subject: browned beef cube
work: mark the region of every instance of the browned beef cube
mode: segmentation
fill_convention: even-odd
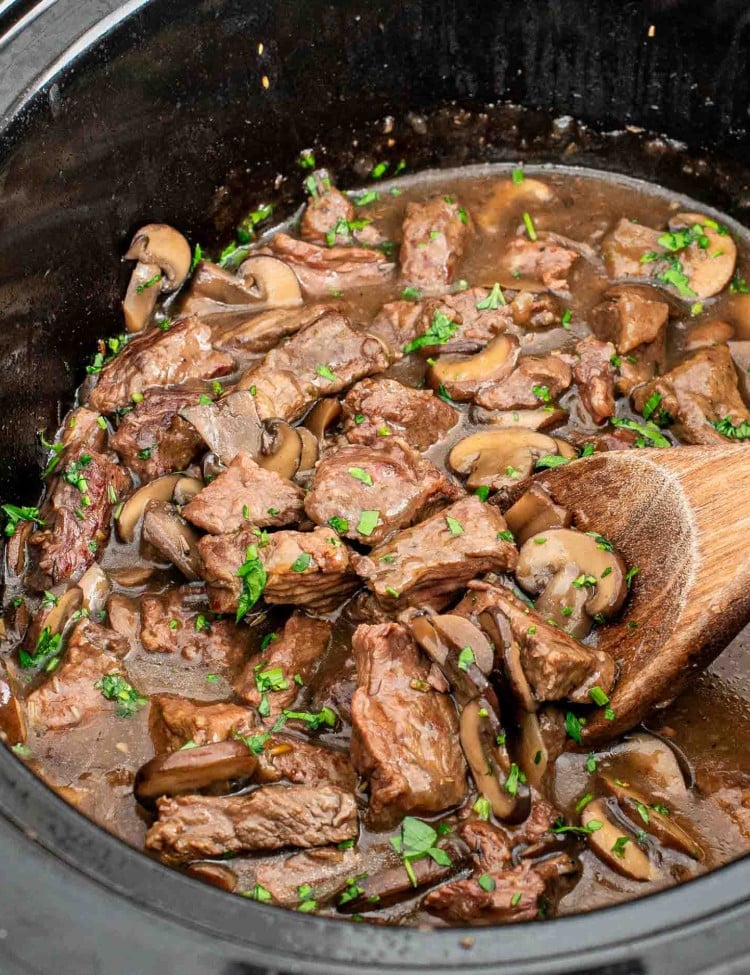
[[[343,446],[318,463],[305,504],[306,513],[319,525],[331,524],[341,534],[367,545],[377,544],[394,531],[412,524],[431,510],[459,496],[461,491],[451,480],[404,442],[394,437],[389,437],[376,444]]]
[[[406,814],[436,813],[459,804],[467,793],[466,767],[458,736],[458,719],[451,698],[428,687],[429,664],[422,656],[407,629],[396,622],[372,626],[362,625],[355,632],[352,643],[358,674],[358,686],[352,701],[352,726],[351,755],[356,770],[370,782],[370,817],[376,828],[394,827]]]
[[[79,448],[64,451],[40,511],[43,524],[29,539],[29,553],[37,568],[28,581],[41,590],[66,580],[76,581],[95,560],[97,552],[108,538],[113,508],[130,487],[131,481],[125,469],[116,464],[111,456]]]
[[[605,342],[613,343],[618,353],[625,355],[643,344],[654,341],[668,321],[669,313],[669,306],[665,301],[659,300],[659,294],[656,290],[649,291],[643,287],[623,286],[613,295],[593,309],[590,316],[591,329],[595,336]]]
[[[309,683],[311,677],[329,645],[332,628],[331,624],[325,621],[313,619],[296,611],[289,619],[283,629],[267,647],[251,657],[235,683],[235,693],[250,706],[261,709],[263,716],[272,720],[294,703],[300,688],[297,678],[305,685]],[[280,670],[285,687],[263,691],[263,673]],[[266,706],[261,707],[265,698]]]
[[[341,223],[346,225],[355,218],[355,207],[353,202],[332,184],[329,174],[325,169],[315,171],[306,183],[308,189],[312,188],[299,228],[300,235],[304,240],[320,244],[328,243],[327,236],[333,235],[333,241],[337,237],[336,226]]]
[[[472,582],[466,597],[454,611],[458,614],[466,613],[486,627],[482,614],[488,611],[498,613],[508,622],[523,672],[536,701],[541,702],[566,699],[585,704],[592,703],[588,691],[596,685],[606,693],[610,691],[614,683],[616,667],[613,660],[606,652],[583,645],[573,637],[547,622],[505,587],[498,587],[479,582]],[[504,649],[496,643],[496,653],[501,654]]]
[[[323,316],[338,309],[335,304],[321,304],[309,304],[299,308],[276,308],[260,313],[256,311],[246,315],[237,313],[230,315],[212,316],[206,320],[211,326],[213,348],[238,357],[257,356],[277,346],[281,340],[297,332]]]
[[[380,340],[366,333],[355,331],[343,315],[333,312],[316,320],[301,330],[288,341],[269,352],[261,363],[244,373],[237,384],[239,388],[251,390],[255,396],[258,413],[261,419],[276,417],[288,420],[298,419],[316,399],[337,393],[358,379],[384,370],[388,363],[385,347]]]
[[[270,893],[273,903],[290,908],[297,908],[300,902],[299,887],[307,884],[312,888],[316,901],[321,904],[330,899],[346,887],[348,879],[361,873],[362,857],[356,848],[341,850],[334,847],[323,847],[299,853],[295,853],[283,858],[275,858],[264,863],[258,867],[255,878],[257,883]]]
[[[309,242],[298,240],[284,233],[277,233],[269,243],[268,247],[258,253],[269,253],[282,259],[292,267],[305,294],[314,297],[328,297],[334,292],[345,292],[385,283],[391,276],[395,267],[386,258],[381,250],[362,247],[320,246]]]
[[[301,488],[272,470],[264,469],[245,453],[239,452],[228,467],[205,487],[182,509],[184,517],[197,526],[213,534],[222,534],[250,525],[258,527],[281,526],[299,521],[303,514],[304,493]]]
[[[252,734],[258,720],[254,713],[246,707],[224,702],[211,703],[197,702],[177,695],[159,694],[150,699],[149,729],[157,754],[176,750],[192,740],[197,746],[231,739],[235,731],[241,735]]]
[[[304,607],[310,611],[322,613],[332,611],[357,584],[350,562],[350,551],[330,528],[318,528],[311,532],[281,531],[272,534],[267,545],[257,548],[268,577],[262,597],[269,603],[288,604]],[[242,529],[238,532],[217,536],[204,536],[198,545],[203,564],[204,577],[209,584],[209,598],[213,611],[224,613],[236,610],[243,583],[236,573],[245,560],[247,548],[258,543],[258,537],[252,530]]]
[[[209,380],[232,372],[235,367],[234,359],[225,353],[214,351],[211,345],[211,328],[195,317],[189,317],[176,323],[167,331],[155,328],[132,340],[118,356],[105,365],[100,374],[98,383],[88,399],[94,408],[106,413],[131,404],[133,394],[141,394],[150,387],[179,385],[191,380]]]
[[[583,404],[595,422],[599,424],[615,414],[614,384],[615,380],[615,371],[612,360],[615,355],[615,346],[610,342],[603,342],[591,335],[577,344],[576,349],[577,360],[574,366],[573,377],[578,386],[578,393]]]
[[[457,411],[447,403],[427,390],[420,390],[405,386],[394,379],[365,379],[353,386],[342,402],[344,416],[343,431],[350,443],[359,444],[378,443],[382,437],[393,435],[400,437],[417,450],[423,451],[442,438],[458,421]]]
[[[481,386],[474,397],[476,404],[487,409],[509,410],[535,408],[554,400],[569,387],[572,381],[571,369],[561,357],[553,355],[543,356],[526,355],[520,358],[516,367],[506,379]]]
[[[173,862],[253,850],[271,850],[291,846],[306,848],[342,842],[357,837],[358,821],[356,804],[353,794],[329,786],[321,787],[293,786],[262,788],[247,796],[225,797],[191,795],[157,800],[158,818],[147,834],[146,847]]]
[[[726,443],[728,438],[713,425],[727,420],[726,428],[750,421],[750,414],[739,392],[737,377],[727,345],[717,345],[697,352],[681,361],[674,369],[643,386],[636,388],[633,394],[633,402],[637,411],[642,413],[647,403],[658,401],[655,407],[656,414],[666,411],[675,421],[674,432],[684,442],[696,444],[709,444]]]
[[[107,441],[107,431],[100,425],[101,415],[82,406],[71,411],[66,417],[62,425],[61,441],[64,445],[66,453],[72,453],[77,447],[94,452],[104,452]]]
[[[142,625],[140,640],[147,653],[176,654],[193,664],[211,666],[235,672],[245,661],[246,634],[230,620],[210,620],[206,604],[204,587],[184,586],[170,589],[160,595],[145,593],[141,599],[141,613]]]
[[[568,273],[579,255],[576,251],[553,241],[541,240],[533,241],[525,237],[515,237],[509,243],[503,257],[503,265],[514,277],[518,277],[526,285],[540,284],[551,290],[567,294],[569,289],[568,282]]]
[[[86,723],[100,712],[112,712],[116,705],[107,699],[95,685],[104,675],[118,673],[125,676],[125,669],[120,659],[127,651],[126,641],[113,631],[105,628],[90,620],[82,619],[75,627],[70,636],[63,660],[42,685],[31,692],[25,702],[30,723],[37,731],[66,729]]]
[[[210,703],[198,702],[173,695],[161,694],[151,698],[149,726],[156,753],[171,752],[190,742],[200,745],[231,739],[239,735],[255,744],[259,765],[255,777],[262,785],[281,782],[313,786],[324,783],[352,792],[357,781],[348,753],[291,734],[281,733],[268,734],[268,729],[258,724],[255,712],[249,708],[225,702]]]
[[[437,197],[426,203],[411,203],[407,205],[402,231],[402,241],[400,253],[401,275],[404,280],[417,287],[433,291],[444,286],[452,281],[457,264],[463,254],[470,228],[467,212],[456,201],[449,202],[443,197]]]
[[[201,452],[202,440],[194,428],[178,414],[182,408],[198,403],[199,393],[180,389],[154,389],[145,393],[142,400],[122,419],[117,430],[110,440],[111,445],[119,454],[126,466],[134,471],[142,481],[149,481],[164,474],[185,469]]]
[[[514,569],[517,561],[517,551],[514,545],[501,536],[508,530],[505,521],[496,507],[486,505],[476,497],[469,497],[459,501],[411,529],[400,532],[396,537],[372,550],[368,556],[352,556],[355,571],[359,574],[384,608],[391,610],[408,606],[442,608],[470,579],[491,571],[500,572]]]

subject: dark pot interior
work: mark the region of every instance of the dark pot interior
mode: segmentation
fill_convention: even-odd
[[[740,0],[653,3],[562,0],[405,2],[161,0],[125,4],[60,0],[48,8],[19,0],[0,6],[0,354],[5,366],[0,392],[0,500],[32,504],[38,492],[38,430],[52,431],[81,379],[97,338],[120,331],[119,300],[125,281],[119,258],[134,227],[147,220],[170,222],[207,248],[226,238],[247,205],[271,198],[290,208],[301,200],[296,155],[306,146],[335,171],[342,186],[357,185],[376,161],[406,159],[410,170],[485,161],[563,162],[649,178],[718,207],[747,224],[750,213],[750,71],[750,12]],[[750,863],[737,863],[688,886],[594,915],[513,928],[429,933],[341,924],[285,913],[224,895],[168,871],[101,832],[46,789],[11,754],[0,748],[0,835],[5,881],[0,889],[0,953],[5,971],[147,972],[156,958],[164,972],[211,973],[374,971],[693,972],[750,950],[746,919]]]

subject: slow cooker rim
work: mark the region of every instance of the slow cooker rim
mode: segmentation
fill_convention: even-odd
[[[159,913],[178,925],[204,928],[207,935],[245,948],[273,952],[275,965],[302,959],[330,973],[355,957],[382,972],[436,970],[460,965],[465,973],[492,970],[499,973],[522,960],[529,975],[537,964],[594,965],[631,957],[635,948],[657,939],[676,938],[689,925],[693,930],[718,917],[750,910],[750,860],[747,856],[684,885],[589,913],[520,926],[420,931],[412,929],[346,924],[251,903],[202,884],[201,911],[176,913],[170,906],[183,900],[186,908],[195,902],[196,881],[166,867],[102,829],[61,798],[5,748],[0,748],[0,815],[55,858],[136,907]],[[43,71],[25,77],[20,95],[12,101],[0,97],[0,140],[10,133],[19,134],[18,123],[33,115],[35,101],[87,51],[145,4],[148,0],[132,0],[122,5],[110,1],[95,19],[77,3],[57,9],[53,42],[58,54]],[[249,910],[264,926],[265,941],[256,930],[251,941],[239,929]],[[124,867],[136,868],[139,884],[126,886],[114,879],[123,875]],[[51,16],[48,4],[38,4],[35,18],[41,31],[45,15]],[[519,930],[533,934],[533,959],[527,954],[527,939],[518,937]],[[12,44],[0,51],[0,66],[10,63]],[[231,916],[237,926],[228,931],[220,922]],[[462,942],[468,937],[473,941],[470,951]],[[217,920],[207,921],[207,912],[213,911]]]

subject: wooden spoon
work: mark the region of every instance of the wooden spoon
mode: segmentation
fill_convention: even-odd
[[[620,663],[620,674],[610,704],[616,718],[607,722],[600,707],[584,726],[584,738],[593,741],[611,738],[637,725],[651,708],[671,702],[694,676],[707,666],[750,620],[750,448],[732,445],[614,451],[592,456],[534,477],[558,503],[572,511],[575,525],[583,531],[596,531],[610,540],[630,568],[638,567],[621,620],[600,630],[599,645]]]

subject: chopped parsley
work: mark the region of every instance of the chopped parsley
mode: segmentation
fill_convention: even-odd
[[[537,241],[537,233],[532,218],[528,212],[523,212],[522,217],[528,236],[531,241]]]
[[[496,310],[502,305],[507,305],[505,297],[499,284],[495,283],[486,298],[483,299],[476,303],[476,309],[481,311],[484,310]]]
[[[587,836],[603,828],[603,824],[599,821],[594,819],[590,820],[585,826],[579,826],[567,825],[562,818],[558,818],[551,828],[551,833],[558,834],[570,833]]]
[[[569,737],[579,744],[582,742],[582,724],[580,719],[572,712],[567,712],[565,718],[565,728]]]
[[[45,626],[38,637],[34,653],[29,653],[23,649],[19,649],[19,662],[21,667],[25,669],[47,663],[49,661],[56,658],[61,648],[62,637],[60,633],[52,634],[50,626]]]
[[[364,536],[369,537],[378,525],[380,518],[380,510],[364,510],[360,512],[360,518],[356,529],[358,533]]]
[[[300,573],[306,571],[311,565],[313,561],[312,557],[309,553],[303,552],[295,559],[291,566],[291,571]]]
[[[722,435],[730,439],[743,440],[750,438],[750,422],[743,421],[736,425],[733,424],[730,417],[726,417],[720,420],[712,422],[712,426]]]
[[[136,287],[136,293],[140,295],[146,290],[159,283],[162,279],[162,274],[159,272],[146,281]]]
[[[373,480],[371,475],[363,469],[359,467],[348,467],[348,473],[354,478],[367,486],[373,486]]]
[[[343,534],[349,531],[349,523],[347,519],[339,516],[333,516],[327,520],[329,525],[338,533]]]
[[[23,521],[35,523],[42,526],[46,523],[39,516],[39,508],[31,506],[18,506],[10,504],[5,504],[0,508],[7,515],[7,520],[4,529],[4,534],[9,537],[13,535],[19,522]]]
[[[747,282],[746,279],[741,276],[739,270],[735,270],[730,283],[729,288],[730,293],[735,294],[745,294],[750,293],[750,287]]]
[[[447,515],[445,519],[448,528],[452,536],[458,536],[462,535],[464,531],[463,527],[459,521]]]
[[[322,727],[327,727],[334,728],[337,721],[337,715],[330,707],[326,706],[318,712],[284,710],[283,715],[286,720],[298,720],[307,723],[309,731],[315,731]]]
[[[634,577],[639,574],[640,570],[639,566],[632,566],[627,572],[625,578],[626,584],[629,588],[631,584]]]
[[[258,554],[258,550],[255,545],[251,545],[246,548],[245,561],[235,574],[242,579],[242,590],[239,597],[236,615],[236,622],[240,622],[261,596],[267,580],[267,574]]]
[[[497,533],[496,539],[513,543],[514,539],[513,533],[510,530],[506,529]]]
[[[475,493],[476,497],[478,497],[481,502],[486,502],[489,496],[490,492],[490,487],[487,485],[480,485],[477,489]]]
[[[403,291],[401,296],[403,300],[418,301],[421,296],[421,291],[414,287],[406,287]]]
[[[542,402],[547,403],[551,402],[550,388],[546,385],[534,385],[532,388],[533,395]]]
[[[263,903],[272,903],[272,895],[266,888],[259,884],[256,884],[251,890],[243,891],[241,896]]]
[[[147,704],[149,700],[142,695],[126,680],[120,674],[114,673],[105,675],[94,684],[95,688],[101,691],[102,695],[108,700],[116,703],[116,713],[118,717],[130,717]]]
[[[380,179],[384,176],[387,171],[389,167],[389,162],[380,162],[375,165],[371,171],[370,175],[374,179]]]
[[[517,796],[518,788],[520,777],[520,771],[519,767],[516,763],[512,763],[510,769],[509,773],[505,782],[504,787],[507,793],[512,796]]]
[[[488,873],[484,873],[477,878],[477,883],[482,890],[489,893],[496,889],[496,882]]]
[[[336,378],[330,367],[324,364],[318,364],[316,368],[316,374],[321,377],[331,382],[335,382]]]
[[[513,169],[511,178],[514,185],[518,185],[522,184],[525,179],[525,175],[522,168],[518,167]]]
[[[438,309],[434,314],[431,322],[426,332],[422,335],[415,338],[403,348],[404,354],[408,354],[420,348],[444,344],[455,334],[459,325]]]
[[[569,463],[569,459],[559,455],[546,454],[540,457],[536,462],[536,469],[554,468]]]
[[[475,656],[471,646],[465,646],[460,652],[458,658],[458,668],[463,671],[468,671],[470,666],[475,662]]]
[[[618,837],[611,849],[611,850],[617,857],[622,859],[625,855],[625,849],[628,842],[630,842],[630,838],[623,835]]]
[[[485,821],[489,821],[491,810],[491,803],[485,796],[479,796],[473,805],[472,810],[477,814],[479,818]]]
[[[593,702],[598,706],[604,706],[608,704],[610,699],[604,691],[599,686],[595,686],[589,689],[589,695]]]
[[[640,424],[629,418],[621,418],[613,417],[611,420],[612,426],[635,431],[638,435],[634,445],[641,448],[646,447],[666,448],[671,446],[670,442],[660,431],[657,425],[650,421]]]
[[[403,820],[399,834],[390,839],[390,843],[403,860],[405,869],[413,886],[417,887],[417,880],[412,867],[413,862],[429,856],[440,866],[450,866],[452,862],[450,857],[446,851],[435,846],[438,836],[437,832],[429,824],[408,815]]]

